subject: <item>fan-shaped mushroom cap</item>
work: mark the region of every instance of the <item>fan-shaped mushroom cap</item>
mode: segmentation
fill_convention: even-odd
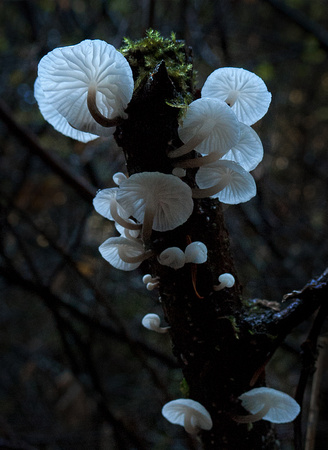
[[[113,215],[112,217],[111,209],[110,205],[112,200],[116,201],[117,191],[118,193],[119,188],[107,188],[98,191],[93,201],[93,205],[96,211],[101,215],[106,218],[110,220],[114,220]],[[117,211],[121,218],[127,219],[129,216],[123,208],[119,205],[117,205]]]
[[[62,134],[71,138],[79,141],[85,143],[98,138],[99,136],[89,133],[77,130],[71,126],[68,122],[52,105],[50,100],[46,98],[42,89],[39,77],[35,80],[34,89],[34,95],[39,107],[41,113],[45,120],[54,127],[54,129]]]
[[[241,133],[239,142],[224,155],[222,156],[221,160],[230,160],[236,162],[246,170],[249,171],[253,170],[263,159],[263,147],[260,139],[256,132],[249,126],[248,126],[240,122],[240,129]]]
[[[131,69],[125,57],[111,45],[101,40],[85,40],[78,44],[54,49],[42,58],[38,67],[38,75],[43,93],[47,102],[65,118],[69,124],[80,131],[88,132],[98,135],[107,136],[113,134],[114,128],[106,128],[98,124],[91,115],[87,106],[87,100],[89,89],[95,90],[97,108],[101,114],[107,118],[124,117],[124,111],[132,96],[134,84]]]
[[[190,263],[201,264],[207,261],[207,248],[205,244],[199,241],[195,241],[190,244],[186,247],[185,252],[186,263]]]
[[[189,186],[178,178],[170,174],[165,174],[157,172],[143,172],[132,175],[121,183],[117,196],[117,201],[130,216],[132,216],[145,226],[146,218],[152,223],[151,228],[157,231],[166,231],[171,230],[181,225],[187,221],[193,210],[193,203],[191,190]]]
[[[154,331],[158,333],[162,333],[163,334],[168,332],[169,327],[161,327],[160,324],[160,318],[157,314],[153,314],[151,313],[146,315],[145,315],[142,320],[142,325],[146,328],[150,330]]]
[[[300,411],[300,406],[294,399],[287,394],[271,388],[263,387],[255,388],[241,395],[239,398],[242,402],[242,406],[248,411],[257,416],[263,414],[262,417],[257,417],[256,421],[261,419],[269,421],[273,423],[287,423],[292,421],[296,418]]]
[[[188,433],[193,434],[197,434],[201,429],[210,430],[213,425],[211,417],[209,413],[200,403],[190,399],[177,399],[165,404],[162,409],[162,414],[169,422],[183,426]]]
[[[239,122],[236,116],[228,105],[223,101],[219,99],[209,98],[202,98],[194,101],[188,107],[187,112],[183,120],[183,124],[179,127],[178,132],[181,140],[185,143],[195,139],[194,149],[203,154],[207,154],[211,152],[216,152],[222,156],[231,148],[239,142],[240,132]]]
[[[170,267],[176,270],[183,267],[184,266],[186,261],[185,254],[180,248],[176,247],[170,247],[166,249],[157,257],[159,263],[166,266]]]
[[[256,195],[256,185],[253,177],[248,172],[235,162],[220,160],[216,162],[200,168],[196,175],[196,182],[200,189],[198,193],[196,188],[193,191],[194,198],[212,197],[216,197],[222,202],[228,204],[236,204],[247,201]]]
[[[147,258],[142,243],[135,240],[127,239],[123,237],[112,237],[107,239],[104,243],[100,245],[99,250],[103,258],[109,262],[112,266],[118,269],[126,271],[131,271],[137,268],[141,264],[143,260]]]
[[[211,73],[205,82],[201,92],[202,97],[218,98],[229,104],[239,120],[248,125],[252,125],[265,115],[269,107],[271,100],[271,94],[267,89],[266,85],[260,77],[253,73],[241,68],[225,67],[227,68],[220,68]]]

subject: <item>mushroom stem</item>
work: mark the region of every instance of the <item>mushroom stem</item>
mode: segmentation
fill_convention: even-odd
[[[223,177],[220,181],[220,182],[211,187],[202,189],[198,188],[196,188],[192,189],[192,197],[195,198],[205,198],[210,197],[216,194],[221,191],[229,184],[229,180],[228,177]]]
[[[96,95],[97,91],[95,86],[91,85],[88,90],[87,101],[87,105],[90,113],[94,120],[99,124],[104,127],[112,127],[117,126],[122,122],[122,118],[120,117],[116,117],[112,119],[110,119],[104,116],[99,110],[96,103]]]
[[[208,136],[203,132],[201,132],[201,127],[200,131],[187,142],[177,149],[173,150],[168,153],[168,157],[171,158],[176,158],[184,155],[190,152],[206,138]]]
[[[119,256],[122,260],[123,261],[130,264],[134,264],[139,262],[143,262],[145,260],[149,258],[154,254],[153,252],[149,250],[142,254],[135,256],[128,256],[121,247],[118,250],[118,254]]]
[[[217,152],[213,152],[200,158],[189,159],[187,160],[178,162],[174,164],[175,169],[176,168],[197,168],[207,164],[209,164],[218,160],[222,156]]]
[[[155,214],[154,208],[150,205],[146,205],[144,215],[143,225],[142,226],[141,237],[144,243],[148,241],[150,237],[152,232],[152,228]]]
[[[239,423],[252,423],[260,420],[267,414],[271,407],[270,404],[265,404],[258,412],[254,414],[242,415],[233,415],[232,418],[235,421]]]
[[[129,222],[122,218],[118,213],[117,206],[117,202],[115,199],[111,199],[110,202],[110,212],[115,222],[116,222],[123,227],[130,230],[140,230],[141,228],[141,224],[137,224],[135,223]]]

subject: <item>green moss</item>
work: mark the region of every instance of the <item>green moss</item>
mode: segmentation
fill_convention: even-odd
[[[184,377],[180,383],[180,389],[181,393],[184,398],[188,398],[189,396],[189,386],[185,378]]]
[[[158,31],[149,29],[144,38],[137,40],[132,40],[128,38],[124,38],[124,43],[120,50],[122,54],[126,57],[132,69],[135,81],[135,90],[142,84],[144,80],[149,78],[158,64],[164,61],[167,72],[175,87],[176,91],[176,97],[167,101],[170,106],[182,108],[186,107],[193,99],[192,90],[193,76],[193,68],[192,64],[189,60],[185,47],[184,41],[177,40],[175,35],[172,31],[170,38],[163,38]]]

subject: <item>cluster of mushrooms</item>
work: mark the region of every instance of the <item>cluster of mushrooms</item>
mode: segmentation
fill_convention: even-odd
[[[187,263],[201,264],[207,261],[207,248],[202,242],[193,242],[184,249],[169,247],[157,256],[147,247],[153,229],[162,232],[175,229],[187,221],[193,210],[193,198],[213,197],[226,204],[236,204],[250,200],[256,193],[255,181],[250,173],[263,158],[263,149],[260,139],[251,126],[265,115],[271,102],[271,95],[260,77],[244,69],[227,67],[215,70],[207,79],[201,91],[201,97],[189,104],[179,126],[178,132],[183,145],[169,152],[168,156],[172,161],[172,174],[153,172],[137,173],[129,177],[122,173],[115,174],[113,178],[117,187],[100,190],[93,201],[97,212],[106,218],[113,221],[120,236],[107,239],[99,248],[101,255],[115,268],[127,271],[134,270],[147,258],[156,257],[160,263],[178,271]],[[38,66],[38,76],[35,83],[34,93],[43,117],[58,131],[65,135],[82,142],[87,142],[99,137],[112,135],[117,125],[127,118],[125,110],[133,95],[134,83],[131,67],[124,56],[111,45],[101,40],[84,40],[79,44],[55,49],[43,57]],[[243,407],[251,414],[231,417],[242,424],[264,419],[275,423],[291,422],[298,415],[300,407],[289,395],[262,386],[239,396]],[[190,399],[176,399],[163,406],[162,414],[169,421],[183,426],[188,433],[195,434],[201,429],[208,430],[212,428],[212,420],[207,410],[199,403]],[[154,314],[147,314],[141,322],[145,327],[164,334],[170,327],[160,327],[160,318]],[[192,189],[182,180],[188,168],[198,168],[195,179],[198,187]],[[219,290],[234,285],[232,274],[222,274],[213,290]],[[148,274],[142,278],[149,290],[158,287],[160,280]],[[187,155],[194,149],[200,157],[180,160],[181,156]]]

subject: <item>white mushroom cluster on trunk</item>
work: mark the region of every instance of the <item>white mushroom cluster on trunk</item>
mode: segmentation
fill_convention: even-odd
[[[112,134],[119,118],[126,118],[125,110],[132,97],[134,86],[132,71],[125,57],[111,45],[101,40],[84,40],[78,44],[54,49],[42,58],[38,66],[38,77],[35,84],[35,95],[44,118],[60,132],[75,139],[85,142],[101,136],[108,136]]]

